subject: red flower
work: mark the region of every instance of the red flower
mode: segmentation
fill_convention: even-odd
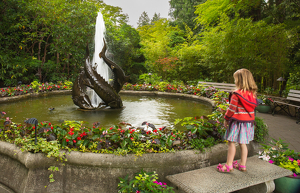
[[[49,127],[51,125],[50,121],[49,123]]]
[[[131,140],[134,140],[133,136],[132,138],[131,136]]]
[[[80,140],[82,139],[79,137],[77,137],[78,142]]]
[[[70,135],[73,135],[75,133],[71,131],[67,133]]]
[[[66,139],[66,142],[69,142],[69,139]]]
[[[51,127],[51,130],[53,130],[53,127]]]
[[[132,134],[135,130],[134,129],[130,131],[130,134]]]
[[[155,130],[152,131],[156,133],[157,131],[157,130],[156,128]]]
[[[74,131],[74,128],[71,128],[70,131]]]
[[[114,129],[112,128],[111,126],[110,130]]]
[[[35,126],[31,127],[34,129],[35,129]]]
[[[151,131],[147,131],[146,134],[152,133],[151,132]]]
[[[76,140],[73,140],[73,143],[76,143]]]
[[[92,127],[95,128],[95,126]]]

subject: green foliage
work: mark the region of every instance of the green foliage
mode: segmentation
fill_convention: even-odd
[[[109,52],[111,52],[114,56],[113,61],[120,65],[126,74],[130,75],[130,78],[133,79],[134,76],[146,72],[147,70],[144,65],[144,57],[140,49],[140,37],[138,31],[129,25],[125,24],[119,27],[108,23],[106,26],[107,30],[106,34],[107,44],[109,48]],[[131,82],[136,83],[132,79]]]
[[[167,89],[167,85],[170,83],[167,82],[160,82],[158,86],[159,86],[159,91],[165,91]]]
[[[299,67],[295,69],[295,71],[290,73],[289,75],[289,79],[287,81],[286,86],[286,90],[289,91],[291,89],[300,90],[300,69]]]
[[[65,153],[62,153],[60,152],[61,146],[57,141],[53,141],[47,142],[45,138],[39,138],[38,136],[37,140],[37,144],[35,146],[35,139],[33,138],[16,138],[15,140],[15,144],[19,146],[20,146],[22,151],[26,151],[34,153],[42,152],[42,153],[46,154],[47,157],[54,157],[58,159],[56,160],[65,160]]]
[[[218,82],[224,80],[228,82],[232,82],[232,75],[237,69],[246,68],[253,72],[255,77],[262,77],[256,81],[260,82],[264,80],[264,84],[275,86],[274,76],[276,79],[287,70],[286,66],[288,59],[288,55],[289,47],[294,44],[295,39],[293,38],[295,34],[291,31],[286,30],[283,25],[267,25],[265,22],[261,21],[255,23],[250,19],[243,19],[231,20],[227,17],[222,17],[222,19],[218,26],[213,28],[209,28],[204,34],[203,42],[205,46],[205,50],[203,62],[213,71],[212,76],[214,80]]]
[[[59,171],[59,168],[54,166],[51,166],[47,169],[50,171],[54,172],[55,171]],[[49,176],[49,179],[50,183],[55,181],[53,175],[53,174],[52,172]]]
[[[170,11],[169,15],[171,16],[174,21],[170,23],[174,25],[174,26],[178,25],[182,30],[185,28],[185,25],[189,26],[189,28],[193,29],[196,27],[196,23],[194,21],[196,17],[195,10],[195,6],[197,6],[197,5],[205,2],[207,0],[171,0],[169,1],[170,7]]]
[[[43,85],[42,84],[36,80],[32,82],[31,83],[32,89],[34,89],[37,93],[39,88],[39,87]]]
[[[162,77],[157,75],[156,73],[149,73],[147,74],[141,74],[139,77],[139,83],[143,83],[156,85],[160,83],[162,79]]]
[[[134,192],[147,193],[153,192],[158,193],[169,193],[174,192],[173,187],[170,187],[165,184],[167,183],[158,182],[158,175],[154,172],[146,172],[142,171],[136,174],[133,179],[129,181],[128,174],[124,179],[119,177],[120,181],[118,184],[118,188],[120,193],[130,193]]]
[[[255,141],[260,143],[264,143],[268,136],[268,128],[266,124],[264,123],[263,119],[259,118],[260,117],[255,117],[255,124],[254,139]]]
[[[0,32],[0,61],[1,65],[0,78],[7,85],[16,86],[18,81],[29,83],[38,76],[40,82],[53,81],[55,82],[70,79],[78,74],[80,67],[83,63],[82,58],[85,53],[85,47],[87,42],[93,42],[95,30],[95,25],[97,13],[100,9],[108,26],[115,26],[112,28],[108,27],[107,32],[109,33],[117,28],[117,25],[124,25],[128,20],[128,16],[122,13],[121,8],[107,5],[100,1],[67,1],[62,0],[44,1],[32,1],[11,0],[0,2],[1,21]]]
[[[150,24],[150,19],[147,13],[147,12],[144,11],[139,18],[137,25],[138,23],[138,27],[140,27],[145,26]]]
[[[72,89],[73,83],[74,82],[68,81],[64,81],[63,86],[65,89],[70,90]]]

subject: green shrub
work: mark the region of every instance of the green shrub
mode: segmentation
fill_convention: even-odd
[[[174,193],[173,188],[174,187],[170,187],[165,183],[161,182],[157,182],[158,176],[155,172],[151,172],[147,173],[142,170],[141,172],[137,173],[133,179],[129,181],[128,176],[128,174],[124,179],[120,178],[119,177],[120,181],[118,184],[119,193],[137,193],[135,192],[144,193],[151,193],[149,192],[156,193]]]
[[[254,139],[255,141],[260,143],[265,142],[265,141],[268,136],[268,130],[267,126],[264,122],[262,118],[256,117],[255,118],[255,126]]]

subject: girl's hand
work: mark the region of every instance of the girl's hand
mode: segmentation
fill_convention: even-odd
[[[228,122],[225,118],[224,123],[224,127],[227,128],[228,128],[229,120]]]

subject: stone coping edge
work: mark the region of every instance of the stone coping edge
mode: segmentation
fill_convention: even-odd
[[[185,150],[173,152],[165,153],[146,153],[141,156],[137,156],[134,154],[128,154],[124,156],[120,155],[83,152],[73,151],[69,152],[65,150],[61,150],[61,153],[65,153],[67,161],[65,163],[72,165],[89,166],[107,168],[138,168],[144,166],[146,161],[148,167],[158,167],[163,168],[167,166],[172,166],[175,159],[177,163],[187,164],[189,163],[193,164],[199,160],[203,160],[210,159],[216,157],[224,152],[227,152],[227,146],[225,143],[221,143],[214,146],[210,148],[206,148],[203,153],[198,150]],[[57,161],[52,157],[50,158],[46,157],[44,153],[31,153],[26,151],[22,152],[19,147],[13,144],[6,142],[0,141],[0,154],[5,155],[19,161],[27,168],[33,169],[42,168],[46,168],[52,165],[57,165],[62,163]],[[255,149],[255,142],[251,142],[251,146]],[[152,161],[147,163],[147,160],[152,160]]]
[[[0,97],[0,104],[2,103],[18,101],[18,100],[30,98],[37,97],[47,96],[54,95],[71,94],[72,92],[72,90],[54,90],[56,91],[52,91],[40,93],[30,93],[22,95],[7,97]]]

